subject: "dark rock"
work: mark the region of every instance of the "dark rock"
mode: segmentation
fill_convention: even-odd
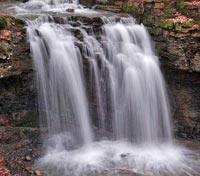
[[[66,12],[73,13],[75,12],[75,9],[67,9]]]

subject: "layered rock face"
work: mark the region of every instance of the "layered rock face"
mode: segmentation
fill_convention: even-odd
[[[199,22],[200,15],[199,11],[200,7],[199,3],[181,1],[161,0],[149,0],[136,2],[132,1],[128,1],[124,3],[122,8],[124,12],[130,13],[137,17],[139,21],[143,23],[148,29],[153,38],[156,43],[156,47],[163,62],[170,66],[180,70],[191,71],[200,71],[200,64],[199,62],[200,58],[199,54],[200,42],[199,44],[200,32]]]
[[[39,133],[37,126],[36,97],[36,88],[33,73],[32,63],[29,46],[26,40],[26,30],[24,27],[24,22],[8,15],[0,14],[0,147],[0,161],[6,165],[9,169],[0,166],[0,175],[9,175],[9,173],[13,175],[18,174],[20,169],[23,176],[28,174],[25,168],[34,160],[28,161],[24,158],[27,156],[36,157],[39,150],[36,149]]]
[[[200,139],[200,73],[200,2],[196,1],[186,1],[180,0],[176,1],[170,0],[146,0],[142,1],[134,0],[128,0],[122,3],[122,11],[131,14],[136,17],[137,20],[145,25],[150,33],[155,44],[156,51],[157,51],[160,58],[161,65],[165,74],[169,90],[172,107],[172,115],[174,120],[176,135],[180,137]]]
[[[1,111],[1,115],[7,116],[11,117],[8,119],[13,119],[12,125],[18,125],[20,126],[27,123],[20,118],[28,113],[36,110],[36,99],[35,88],[36,90],[35,84],[33,80],[32,61],[31,59],[29,46],[26,40],[26,30],[24,27],[24,22],[13,17],[5,15],[0,15],[1,22],[4,21],[4,25],[0,25],[1,30],[0,31],[0,79],[0,90],[1,88],[0,94],[0,98],[1,102],[0,105]],[[27,118],[23,119],[27,121]],[[20,121],[15,121],[14,119],[18,120]]]

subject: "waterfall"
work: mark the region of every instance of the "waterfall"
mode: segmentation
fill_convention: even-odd
[[[110,79],[105,80],[111,83],[110,87],[112,92],[111,97],[112,100],[114,128],[117,139],[122,139],[126,138],[131,141],[142,142],[153,142],[164,140],[168,141],[172,139],[169,114],[169,109],[166,91],[162,75],[159,66],[159,62],[152,49],[150,40],[147,32],[144,26],[142,25],[135,24],[132,19],[121,19],[121,21],[117,23],[112,21],[103,26],[103,33],[104,45],[107,61],[109,64]]]
[[[153,52],[151,47],[151,43],[147,32],[144,26],[136,24],[132,18],[121,18],[119,23],[114,20],[116,19],[108,18],[102,20],[106,23],[102,26],[103,33],[100,42],[96,40],[94,35],[83,33],[86,49],[85,54],[87,58],[90,58],[96,85],[95,89],[98,108],[97,113],[101,126],[105,126],[105,116],[110,116],[105,114],[105,101],[106,97],[110,97],[111,107],[112,124],[115,138],[118,139],[126,139],[130,141],[139,143],[143,142],[152,143],[164,141],[171,141],[172,137],[170,123],[168,101],[163,78],[159,68],[159,63],[157,58]],[[105,91],[110,89],[110,93]]]
[[[159,60],[155,54],[148,33],[143,25],[135,22],[134,18],[107,15],[111,17],[102,17],[95,11],[102,27],[99,27],[88,18],[83,23],[76,15],[72,18],[68,17],[41,15],[37,20],[27,21],[27,32],[32,54],[38,90],[38,100],[41,129],[44,134],[44,142],[45,154],[36,163],[36,167],[42,167],[50,176],[96,176],[100,175],[119,176],[127,175],[178,176],[191,176],[198,173],[199,161],[193,158],[194,154],[189,150],[176,145],[172,141],[173,135],[171,131],[170,112],[167,94],[163,77],[159,67]],[[52,0],[30,0],[29,2],[18,6],[16,10],[18,14],[26,12],[36,14],[49,11],[65,13],[67,8],[72,7],[77,9],[77,1]],[[58,18],[62,20],[62,24],[58,24]]]
[[[88,10],[82,9],[84,8],[80,5],[79,4],[79,0],[29,0],[28,2],[19,4],[20,5],[15,6],[12,8],[11,9],[10,7],[11,13],[14,8],[14,12],[16,15],[33,14],[40,14],[46,12],[55,12],[66,13],[69,8],[72,12],[76,10],[78,12],[83,12]]]
[[[39,103],[43,121],[42,126],[47,126],[48,132],[50,134],[62,133],[70,129],[74,136],[78,136],[79,140],[85,141],[83,143],[88,143],[92,141],[92,136],[90,120],[88,108],[88,103],[85,89],[83,71],[82,58],[78,49],[74,44],[74,38],[69,32],[54,24],[47,23],[37,24],[38,23],[31,25],[28,29],[29,41],[31,45],[31,49],[37,76],[38,89],[39,93]]]
[[[37,166],[42,167],[51,175],[74,176],[89,175],[93,176],[105,174],[122,176],[127,174],[120,172],[123,171],[146,175],[150,174],[154,176],[179,176],[196,174],[197,162],[189,157],[193,155],[190,151],[186,149],[173,144],[172,139],[170,116],[166,90],[164,81],[159,66],[159,62],[153,51],[149,36],[144,26],[137,24],[133,18],[129,17],[102,17],[101,20],[104,23],[101,28],[100,33],[96,33],[91,26],[87,28],[81,25],[77,26],[75,21],[70,18],[64,19],[65,24],[56,24],[53,17],[44,16],[28,23],[27,31],[34,63],[38,88],[38,95],[39,109],[41,121],[41,128],[47,132],[45,142],[46,154],[37,162]],[[90,105],[95,103],[95,107]]]
[[[76,3],[77,5],[78,1],[76,0],[29,0],[29,2],[44,2],[44,3],[52,5],[57,4],[71,3]]]

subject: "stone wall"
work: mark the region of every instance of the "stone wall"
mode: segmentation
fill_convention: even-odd
[[[161,66],[165,76],[170,96],[172,110],[172,114],[174,121],[174,128],[176,136],[180,137],[200,139],[200,2],[195,1],[171,0],[125,0],[122,5],[122,11],[133,15],[139,22],[144,24],[152,37],[155,49],[160,58]]]

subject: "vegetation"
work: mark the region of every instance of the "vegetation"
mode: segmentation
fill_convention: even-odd
[[[173,28],[174,27],[174,23],[172,21],[162,20],[160,22],[160,26],[164,28]]]
[[[0,30],[5,29],[6,29],[8,25],[5,17],[4,16],[0,16]]]
[[[183,0],[178,0],[176,3],[177,8],[180,9],[184,9],[188,6],[187,5]]]

